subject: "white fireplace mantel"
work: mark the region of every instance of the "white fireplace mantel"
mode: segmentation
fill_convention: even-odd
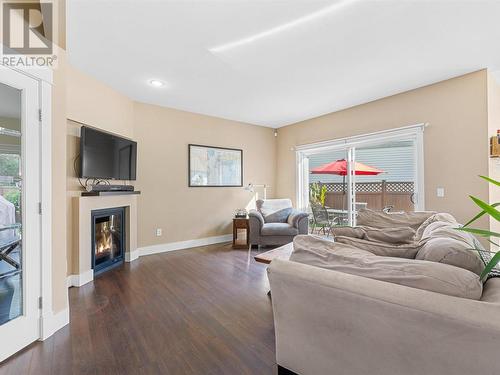
[[[137,245],[137,195],[114,195],[112,196],[82,196],[73,198],[74,226],[73,230],[74,234],[74,240],[73,244],[75,264],[78,273],[72,276],[72,285],[79,287],[93,280],[94,276],[92,267],[91,218],[91,211],[96,210],[110,208],[125,207],[125,261],[130,262],[138,258]]]

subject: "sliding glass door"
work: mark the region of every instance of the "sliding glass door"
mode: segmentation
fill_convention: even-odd
[[[410,140],[379,142],[355,148],[357,166],[373,166],[381,172],[376,171],[372,174],[357,174],[355,178],[355,186],[356,198],[354,206],[356,210],[363,208],[379,211],[415,211],[416,181],[415,141]]]
[[[423,209],[423,198],[421,194],[423,183],[423,126],[419,126],[363,136],[355,137],[312,145],[299,146],[297,152],[297,196],[298,206],[314,214],[313,205],[323,206],[334,225],[355,225],[358,210],[365,208],[377,211],[395,212],[419,210]]]

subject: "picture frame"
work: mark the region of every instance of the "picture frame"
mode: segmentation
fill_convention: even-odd
[[[196,144],[188,144],[188,187],[243,187],[243,150],[241,149],[202,145]]]

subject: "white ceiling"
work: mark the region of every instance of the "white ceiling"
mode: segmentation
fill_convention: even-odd
[[[500,70],[500,0],[335,0],[331,1],[291,0],[259,1],[254,0],[154,1],[68,0],[68,53],[72,64],[121,92],[138,101],[266,126],[279,127],[484,68]],[[147,84],[150,79],[159,79],[168,83],[164,88],[154,88]]]

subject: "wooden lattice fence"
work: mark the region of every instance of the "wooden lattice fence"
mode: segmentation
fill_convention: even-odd
[[[413,200],[414,186],[414,182],[394,182],[381,181],[377,182],[364,182],[356,183],[356,202],[366,202],[368,208],[375,210],[380,210],[387,206],[393,206],[395,210],[400,210],[409,211],[413,210],[414,205]],[[330,207],[339,209],[346,208],[344,203],[347,195],[347,192],[344,193],[344,187],[343,183],[323,183],[322,185],[326,186],[327,191],[325,204]]]

